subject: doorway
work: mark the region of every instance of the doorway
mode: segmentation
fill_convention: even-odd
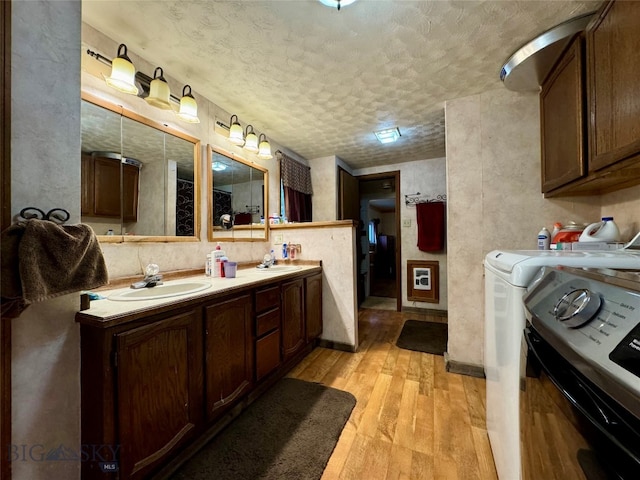
[[[400,214],[398,210],[400,173],[396,172],[358,176],[360,212],[365,234],[360,236],[362,246],[363,260],[360,266],[360,277],[363,284],[363,298],[357,304],[372,308],[390,309],[400,311],[402,307]]]

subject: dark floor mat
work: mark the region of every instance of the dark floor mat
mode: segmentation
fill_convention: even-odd
[[[283,479],[316,480],[320,478],[356,402],[352,394],[318,384],[284,377],[254,403],[190,460],[173,476],[172,480],[253,480],[260,479],[279,480]]]
[[[396,344],[399,348],[439,355],[443,355],[447,348],[448,332],[448,325],[445,323],[441,323],[411,320],[407,320],[403,327]]]

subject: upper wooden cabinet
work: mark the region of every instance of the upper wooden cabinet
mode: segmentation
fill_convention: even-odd
[[[583,74],[583,36],[577,35],[552,72],[543,83],[540,97],[542,153],[542,192],[545,193],[578,179],[586,175],[585,124],[585,96]]]
[[[546,197],[578,195],[598,195],[640,184],[640,80],[640,2],[632,2],[611,0],[603,6],[586,31],[585,61],[583,66],[580,40],[574,40],[545,80],[541,91],[542,191]]]
[[[118,159],[82,154],[81,173],[81,213],[86,216],[119,218],[122,212],[124,222],[137,222],[138,208],[139,169],[134,165],[124,164]],[[122,196],[121,193],[121,177],[122,175]],[[121,197],[123,202],[121,211]]]
[[[588,72],[588,89],[590,114],[589,131],[590,145],[589,170],[598,170],[627,158],[640,155],[640,1],[611,1],[602,11],[596,22],[591,25],[587,34]]]

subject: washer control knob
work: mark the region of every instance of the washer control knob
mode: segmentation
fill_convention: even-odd
[[[571,328],[578,328],[589,322],[596,314],[600,308],[601,304],[601,298],[596,294],[587,289],[576,289],[564,295],[556,304],[553,312],[556,320]]]

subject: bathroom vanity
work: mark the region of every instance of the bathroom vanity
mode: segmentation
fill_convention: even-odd
[[[122,479],[145,478],[167,471],[191,455],[307,354],[322,331],[322,269],[319,263],[289,270],[261,272],[254,268],[241,269],[234,279],[211,278],[211,287],[188,295],[138,301],[97,300],[91,303],[91,308],[78,313],[75,318],[81,325],[81,359],[83,479]],[[109,296],[118,292],[99,292]]]

